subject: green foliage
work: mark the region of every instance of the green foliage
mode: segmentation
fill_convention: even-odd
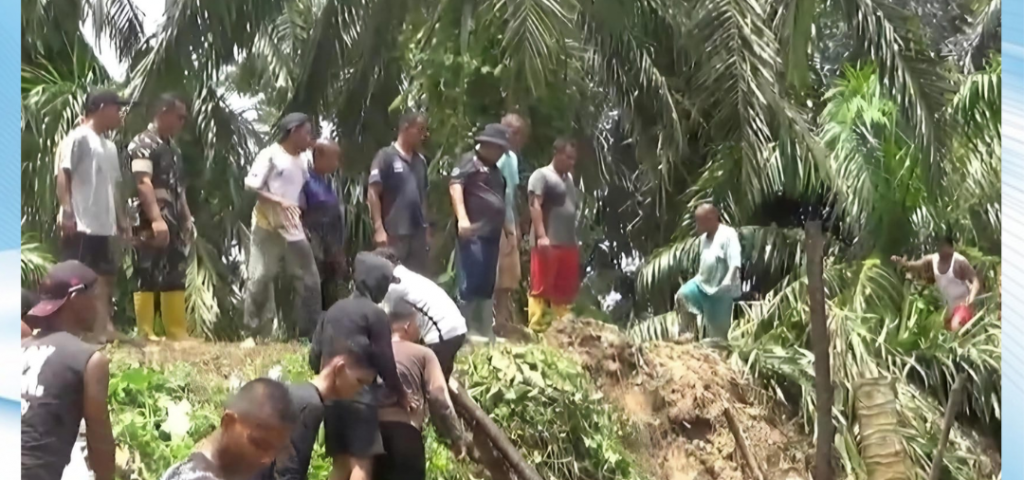
[[[459,373],[472,397],[521,450],[527,461],[535,465],[544,477],[561,480],[578,479],[635,479],[644,478],[625,446],[631,434],[628,425],[624,425],[619,412],[593,387],[593,380],[580,366],[556,351],[544,346],[516,347],[501,347],[476,350],[461,363]]]

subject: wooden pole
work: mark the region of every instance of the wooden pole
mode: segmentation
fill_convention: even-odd
[[[963,391],[966,385],[967,376],[961,373],[957,378],[951,390],[948,400],[938,446],[935,452],[929,475],[929,480],[938,480],[941,474],[943,461],[944,452],[948,443],[948,437],[958,411]]]
[[[466,390],[453,379],[449,383],[451,398],[456,408],[465,413],[476,426],[475,431],[482,433],[488,438],[495,448],[504,458],[519,480],[543,480],[539,473],[526,461],[502,431],[479,406],[475,403]]]
[[[734,437],[737,447],[747,464],[754,479],[759,480],[763,480],[764,476],[746,441],[741,428],[733,413],[731,408],[726,407],[724,411],[725,418],[729,429]]]
[[[832,450],[835,432],[835,427],[832,420],[833,396],[833,387],[831,382],[829,334],[824,292],[823,274],[824,237],[821,220],[808,220],[805,225],[807,283],[810,312],[811,336],[814,359],[816,406],[817,413],[816,426],[817,431],[815,457],[814,480],[831,480],[835,477],[832,468]]]

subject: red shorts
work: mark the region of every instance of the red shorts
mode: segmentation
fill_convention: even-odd
[[[570,304],[574,301],[579,289],[579,255],[578,246],[553,246],[542,248],[532,248],[531,253],[530,278],[530,296],[544,299],[560,305]]]

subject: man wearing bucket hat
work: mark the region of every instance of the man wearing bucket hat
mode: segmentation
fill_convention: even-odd
[[[47,480],[60,478],[71,459],[81,422],[85,420],[89,464],[97,480],[110,480],[115,477],[114,444],[108,410],[109,360],[96,346],[85,343],[78,336],[89,332],[96,312],[95,288],[98,283],[98,275],[79,261],[66,261],[52,267],[39,286],[39,302],[27,313],[27,319],[40,331],[22,342],[21,478],[27,480]]]
[[[97,302],[96,317],[90,336],[101,342],[112,340],[115,335],[111,319],[112,285],[120,265],[114,254],[114,241],[118,234],[127,234],[127,220],[121,199],[121,167],[116,146],[107,138],[108,134],[122,125],[122,109],[130,103],[113,90],[96,90],[89,93],[85,100],[83,120],[62,142],[57,155],[56,175],[57,193],[61,212],[58,219],[61,235],[60,256],[62,260],[77,260],[88,266],[100,276],[94,297]]]
[[[247,269],[247,281],[245,289],[244,323],[254,336],[266,337],[270,335],[276,311],[274,299],[274,281],[283,264],[292,281],[295,303],[293,309],[298,335],[307,338],[311,337],[322,308],[319,276],[314,255],[301,224],[300,200],[303,186],[308,178],[306,163],[300,155],[312,146],[312,125],[308,116],[301,113],[291,113],[284,116],[278,125],[276,142],[259,153],[245,180],[245,187],[257,193],[257,202],[253,212],[251,241]]]
[[[489,124],[475,139],[477,144],[473,151],[466,153],[451,174],[450,193],[458,222],[458,262],[459,296],[463,313],[472,339],[478,339],[481,335],[493,341],[493,296],[500,243],[505,221],[505,180],[496,163],[510,149],[508,128],[500,124]]]

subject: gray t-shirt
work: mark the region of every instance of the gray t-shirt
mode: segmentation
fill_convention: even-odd
[[[552,166],[548,165],[534,171],[528,182],[528,191],[531,196],[536,195],[541,197],[544,216],[544,224],[547,236],[552,245],[576,245],[576,213],[578,193],[571,174],[560,175]],[[531,245],[536,243],[536,232],[531,232]]]
[[[121,169],[115,144],[86,126],[79,126],[71,132],[62,144],[59,151],[58,168],[70,172],[71,182],[71,205],[79,232],[90,235],[105,236],[113,236],[117,234],[117,193],[121,179]]]

